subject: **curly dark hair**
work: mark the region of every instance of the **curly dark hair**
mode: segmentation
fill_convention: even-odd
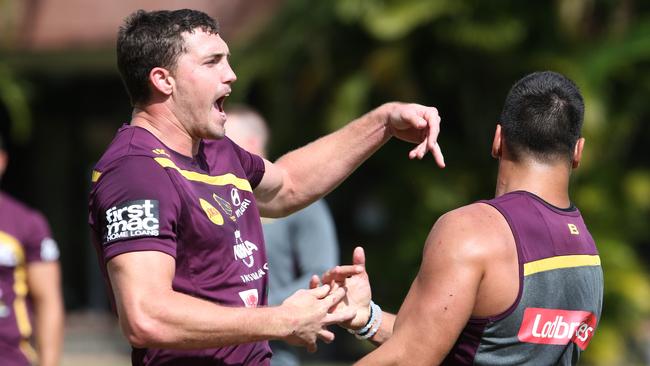
[[[175,69],[178,58],[185,50],[182,32],[193,33],[197,28],[207,33],[215,34],[219,32],[218,22],[203,12],[189,9],[171,11],[150,11],[138,10],[127,17],[118,32],[116,51],[118,68],[127,91],[134,106],[140,103],[145,103],[150,99],[149,72],[156,67],[162,67],[171,71]]]

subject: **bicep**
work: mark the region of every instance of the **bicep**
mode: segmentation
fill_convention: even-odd
[[[124,253],[112,258],[107,264],[107,270],[113,291],[118,312],[121,320],[125,317],[135,316],[146,302],[155,299],[161,299],[162,294],[171,291],[175,268],[175,259],[169,255],[158,251],[136,251]]]
[[[254,188],[254,193],[260,214],[264,217],[276,217],[283,216],[283,213],[278,211],[278,198],[285,185],[286,172],[280,167],[265,159],[264,160],[265,171],[258,185]]]
[[[446,227],[434,227],[428,239],[425,248],[421,267],[397,316],[392,336],[388,342],[405,350],[407,354],[421,355],[418,363],[427,364],[440,363],[453,346],[470,317],[476,300],[476,296],[483,272],[480,256],[473,249],[474,243],[464,242],[463,236],[456,236],[454,231]],[[412,342],[415,338],[419,342]]]
[[[58,298],[60,295],[60,266],[58,262],[54,261],[40,261],[36,262],[31,262],[26,266],[27,274],[27,283],[30,294],[37,302],[41,299],[50,298]]]

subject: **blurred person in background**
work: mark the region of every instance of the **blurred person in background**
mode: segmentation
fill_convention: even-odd
[[[569,183],[571,172],[581,161],[585,138],[580,137],[584,111],[583,99],[576,85],[564,76],[554,72],[537,72],[524,77],[511,87],[493,138],[492,155],[499,160],[495,198],[471,204],[449,212],[438,219],[426,240],[421,267],[397,315],[384,312],[372,302],[363,249],[355,248],[352,266],[338,267],[325,274],[323,281],[344,281],[348,287],[347,298],[338,307],[347,304],[357,309],[358,316],[344,326],[353,329],[358,338],[369,340],[380,346],[359,361],[358,365],[575,365],[595,334],[601,314],[604,282],[598,251],[578,209],[569,198]]]
[[[204,13],[186,9],[173,11],[137,12],[128,17],[118,33],[117,52],[118,67],[134,107],[131,122],[120,129],[93,171],[89,208],[89,222],[100,265],[105,274],[122,330],[133,347],[132,360],[134,365],[195,364],[269,365],[271,353],[267,340],[281,340],[316,351],[316,338],[331,341],[334,335],[324,327],[355,316],[354,311],[331,314],[327,311],[344,297],[344,290],[323,288],[297,291],[278,306],[267,307],[268,269],[260,217],[282,217],[309,205],[331,191],[381,146],[394,137],[417,144],[408,157],[422,159],[430,150],[439,166],[445,166],[437,141],[440,120],[437,109],[416,104],[386,103],[334,132],[287,154],[273,163],[240,148],[224,135],[226,116],[223,106],[237,77],[228,62],[229,48],[219,35],[217,22]]]
[[[0,366],[24,366],[36,363],[41,366],[59,365],[63,340],[63,328],[64,310],[61,291],[61,280],[58,245],[52,238],[47,221],[41,214],[0,191]],[[0,136],[0,179],[8,166],[8,156]],[[31,345],[35,342],[36,349]]]
[[[307,207],[284,218],[274,219],[262,218],[264,239],[269,266],[269,291],[268,304],[272,306],[280,305],[284,300],[299,289],[308,288],[311,276],[323,273],[338,264],[339,249],[334,222],[329,209],[324,199],[320,199]],[[243,149],[267,159],[267,149],[270,132],[267,124],[260,114],[250,108],[243,106],[228,107],[228,118],[225,125],[226,135]],[[283,342],[270,341],[273,354],[271,366],[295,366],[300,364],[298,350]]]

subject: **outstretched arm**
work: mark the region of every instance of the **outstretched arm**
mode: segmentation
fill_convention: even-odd
[[[141,348],[145,347],[187,349],[208,348],[273,339],[280,339],[292,344],[305,346],[311,351],[316,350],[316,337],[330,342],[334,335],[323,328],[327,325],[348,319],[355,314],[328,314],[327,310],[341,300],[345,292],[342,288],[329,293],[329,286],[317,289],[299,291],[277,307],[255,308],[239,308],[222,306],[172,290],[175,267],[174,259],[168,255],[154,250],[121,254],[108,261],[107,267],[114,293],[120,324],[131,345]]]
[[[387,103],[353,121],[344,127],[301,148],[286,154],[274,163],[265,161],[265,175],[255,191],[258,206],[263,216],[270,217],[283,216],[302,208],[331,191],[347,177],[364,161],[393,136],[417,144],[408,157],[421,159],[428,151],[432,153],[438,165],[444,168],[444,160],[437,141],[440,119],[435,108],[415,104]]]
[[[433,228],[426,242],[422,264],[406,298],[399,311],[392,330],[392,334],[382,345],[362,359],[355,365],[431,365],[441,363],[454,344],[471,315],[474,308],[478,289],[484,273],[484,263],[490,252],[481,243],[480,235],[476,235],[476,226],[474,220],[458,211],[454,211],[440,218]]]

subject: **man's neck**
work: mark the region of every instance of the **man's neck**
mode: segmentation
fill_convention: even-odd
[[[180,122],[173,112],[164,106],[164,104],[150,105],[145,108],[134,108],[130,125],[146,129],[167,146],[171,149],[185,156],[192,157],[197,154],[200,141],[200,139],[193,139],[185,127]]]
[[[497,178],[496,191],[496,197],[511,192],[521,190],[530,192],[538,196],[550,204],[561,208],[565,208],[571,205],[568,192],[570,169],[566,164],[543,164],[531,161],[521,162],[516,162],[502,159],[499,164],[499,170]]]

